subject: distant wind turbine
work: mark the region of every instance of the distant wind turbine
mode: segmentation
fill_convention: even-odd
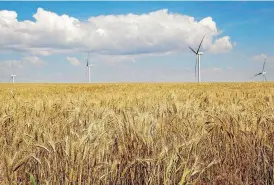
[[[86,66],[88,70],[88,80],[90,84],[91,81],[90,69],[92,66],[92,64],[89,64],[89,53],[88,51],[87,62]]]
[[[265,68],[266,60],[265,58],[262,71],[259,73],[254,75],[254,77],[261,75],[263,75],[263,78],[264,82],[268,80],[267,79],[265,75],[266,73]]]
[[[16,76],[17,75],[13,74],[11,76],[12,82],[13,84],[15,80],[14,80]]]
[[[198,65],[198,82],[202,81],[201,80],[200,67],[200,55],[203,55],[203,52],[200,52],[200,49],[203,41],[206,35],[207,34],[205,34],[201,41],[197,51],[196,51],[192,48],[189,46],[189,48],[193,51],[196,56],[195,71],[195,77],[196,77],[197,63]]]

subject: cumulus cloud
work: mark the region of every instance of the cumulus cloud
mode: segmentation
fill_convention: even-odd
[[[17,60],[8,60],[0,61],[0,69],[21,69],[25,67],[33,66],[37,66],[45,64],[39,57],[35,56],[26,56],[21,59]]]
[[[252,57],[252,61],[258,62],[262,62],[266,59],[267,62],[274,62],[274,56],[267,56],[266,54],[262,53],[263,54],[256,55]]]
[[[27,63],[35,65],[41,65],[45,63],[38,57],[36,56],[25,56],[27,57],[23,57],[22,60],[24,63]]]
[[[216,24],[211,17],[206,17],[199,21],[190,16],[175,13],[171,13],[166,9],[139,15],[134,14],[116,15],[104,15],[91,17],[86,21],[81,21],[74,17],[67,15],[59,15],[53,12],[38,8],[33,17],[36,21],[23,20],[25,21],[18,21],[16,12],[4,10],[0,11],[0,50],[14,50],[22,52],[29,52],[34,55],[48,55],[56,53],[77,52],[85,52],[89,50],[93,53],[104,55],[133,55],[178,52],[190,52],[188,48],[189,45],[196,48],[204,34],[207,33],[202,49],[214,53],[226,52],[232,49],[232,45],[229,36],[217,38],[220,34]]]
[[[111,64],[111,63],[128,62],[132,62],[132,63],[136,62],[136,59],[140,58],[143,56],[131,55],[93,55],[89,57],[89,61],[92,63],[97,63],[97,62],[101,63],[102,62]]]
[[[231,50],[232,48],[233,47],[231,41],[230,43],[230,38],[229,36],[225,36],[225,37],[220,38],[216,40],[214,44],[213,43],[209,49],[212,53],[214,53],[227,52]]]
[[[67,57],[67,59],[66,57],[67,61],[73,65],[77,66],[81,64],[79,60],[77,58],[73,57]]]

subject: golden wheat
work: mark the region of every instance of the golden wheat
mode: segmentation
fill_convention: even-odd
[[[273,184],[274,104],[274,83],[222,83],[182,84],[151,84],[98,84],[94,85],[46,84],[1,84],[0,89],[0,184],[30,184],[29,174],[33,175],[37,184],[183,184]]]

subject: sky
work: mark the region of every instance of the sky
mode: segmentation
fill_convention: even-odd
[[[10,74],[16,74],[15,82],[29,82],[86,83],[88,79],[86,64],[87,58],[87,52],[89,52],[89,63],[93,65],[91,69],[91,79],[92,83],[113,82],[195,82],[195,67],[196,57],[189,47],[197,49],[202,38],[206,34],[200,50],[204,53],[201,57],[201,82],[229,82],[262,81],[262,76],[251,78],[255,74],[261,72],[264,61],[266,58],[266,74],[268,81],[274,81],[274,26],[273,22],[274,14],[274,2],[254,2],[250,1],[218,2],[203,2],[183,1],[165,2],[161,1],[117,2],[110,1],[102,2],[95,1],[73,2],[68,1],[56,2],[52,1],[46,2],[8,2],[2,1],[0,5],[0,82],[10,82]]]

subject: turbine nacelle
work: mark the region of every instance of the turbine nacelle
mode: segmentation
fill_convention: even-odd
[[[203,52],[198,52],[198,55],[203,55]]]

